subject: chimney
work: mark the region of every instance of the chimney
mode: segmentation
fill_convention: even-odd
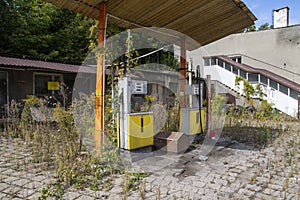
[[[287,27],[289,24],[289,7],[285,7],[281,8],[273,10],[273,27],[276,28]]]

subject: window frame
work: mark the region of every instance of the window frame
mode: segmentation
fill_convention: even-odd
[[[63,81],[63,74],[58,73],[54,73],[40,72],[34,72],[33,75],[33,95],[40,96],[42,95],[43,96],[49,95],[50,94],[36,94],[36,85],[35,80],[36,82],[36,76],[51,76],[51,81],[54,81],[54,77],[59,77],[59,80],[61,84]],[[51,94],[50,95],[55,95],[55,90],[51,90]]]

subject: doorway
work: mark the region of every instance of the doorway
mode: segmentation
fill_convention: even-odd
[[[5,105],[7,104],[8,100],[8,87],[7,72],[1,72],[0,70],[0,116],[3,117],[5,113]]]

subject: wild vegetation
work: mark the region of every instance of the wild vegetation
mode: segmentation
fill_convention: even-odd
[[[240,77],[237,77],[235,82],[237,87],[242,89],[242,94],[245,99],[242,106],[229,106],[226,111],[227,112],[226,117],[225,125],[223,131],[223,136],[227,136],[234,140],[254,146],[259,148],[263,148],[267,146],[286,131],[287,131],[292,123],[297,121],[297,119],[287,115],[274,108],[273,104],[266,101],[260,85],[254,86],[244,79]]]
[[[83,96],[82,99],[75,102],[67,108],[58,103],[53,109],[49,109],[49,101],[46,99],[40,99],[34,96],[29,96],[24,101],[24,105],[22,110],[20,104],[13,101],[9,103],[8,114],[4,119],[3,128],[1,133],[1,137],[12,138],[19,138],[23,140],[25,145],[32,150],[32,163],[40,163],[44,170],[54,170],[56,173],[57,181],[49,185],[42,188],[41,195],[41,199],[52,197],[60,198],[63,194],[65,189],[71,186],[77,188],[84,188],[88,187],[92,190],[109,189],[111,180],[114,175],[125,175],[126,181],[124,178],[124,193],[128,193],[131,189],[137,189],[137,184],[145,174],[141,173],[133,173],[127,170],[120,156],[114,141],[114,137],[110,135],[104,144],[102,153],[98,156],[94,156],[88,145],[83,142],[83,140],[89,138],[94,134],[93,127],[93,115],[90,115],[90,109],[93,109],[94,100],[93,96]],[[73,120],[80,111],[80,120]],[[40,112],[31,112],[35,108]]]
[[[92,191],[103,190],[110,190],[113,186],[115,177],[123,176],[123,194],[125,199],[132,190],[138,190],[140,194],[141,200],[147,193],[144,179],[148,174],[129,171],[124,164],[120,157],[119,152],[115,144],[115,138],[114,134],[115,127],[112,119],[113,110],[106,108],[108,112],[106,116],[106,125],[105,132],[108,137],[103,148],[102,154],[96,157],[92,155],[92,150],[85,140],[94,134],[94,121],[92,113],[94,102],[94,95],[90,95],[82,96],[80,100],[74,101],[72,106],[67,106],[57,103],[54,108],[49,109],[49,102],[46,98],[40,99],[34,96],[29,96],[23,101],[23,106],[19,103],[12,101],[8,104],[7,114],[2,127],[1,137],[12,138],[19,138],[23,140],[25,145],[32,150],[32,159],[28,162],[35,163],[40,163],[43,170],[54,170],[56,174],[56,181],[42,188],[40,199],[46,199],[50,197],[59,199],[69,187],[81,189],[89,187]],[[288,117],[284,118],[283,115],[276,112],[268,112],[271,106],[262,101],[257,108],[255,112],[251,112],[244,110],[238,113],[233,109],[226,113],[225,126],[223,130],[222,137],[227,137],[262,149],[268,146],[273,145],[289,130],[294,119]],[[213,113],[224,114],[224,110],[220,109],[224,103],[224,97],[216,96],[212,101]],[[285,157],[287,159],[292,158],[291,163],[296,163],[291,156],[295,154],[295,150],[290,150]],[[176,114],[177,110],[175,108],[170,111],[171,118],[175,121],[178,115]],[[156,187],[157,198],[159,199],[161,195],[160,187]],[[172,123],[170,124],[166,123],[169,128],[175,128]],[[276,162],[271,162],[272,166],[276,168]],[[112,101],[111,97],[106,97],[108,102]],[[284,183],[283,187],[287,188],[289,183]],[[252,177],[252,182],[255,183],[255,177]],[[144,109],[149,109],[146,104]],[[33,112],[36,108],[39,112]],[[36,116],[32,113],[40,113]],[[298,167],[293,165],[293,169]],[[147,100],[151,101],[150,96]]]

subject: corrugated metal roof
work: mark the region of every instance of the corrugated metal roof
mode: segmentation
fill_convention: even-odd
[[[253,24],[256,18],[243,2],[239,0],[43,0],[54,4],[59,7],[68,9],[94,19],[99,19],[99,4],[106,1],[107,7],[107,13],[111,16],[107,19],[112,23],[125,28],[158,27],[176,31],[180,33],[171,33],[179,37],[188,36],[199,43],[201,45],[205,45],[216,40],[238,31]],[[187,39],[187,49],[192,50],[200,46],[195,46],[195,42]],[[174,41],[174,38],[166,38],[160,35],[164,40],[171,39],[170,43]],[[147,32],[155,35],[157,38],[159,34],[149,31]],[[163,29],[158,31],[164,32]]]
[[[218,58],[230,64],[239,68],[249,73],[255,73],[260,74],[277,82],[294,90],[298,92],[300,92],[300,84],[299,84],[281,76],[274,73],[270,71],[263,69],[255,68],[245,64],[241,64],[234,61],[229,58],[229,57],[223,55],[221,56],[214,56],[212,57]]]
[[[94,67],[83,66],[77,65],[68,64],[52,62],[48,62],[36,60],[25,59],[9,57],[0,56],[0,68],[1,70],[1,66],[5,66],[24,67],[29,67],[45,69],[60,71],[67,72],[71,72],[76,73],[80,72],[85,73],[96,73],[96,68]]]

